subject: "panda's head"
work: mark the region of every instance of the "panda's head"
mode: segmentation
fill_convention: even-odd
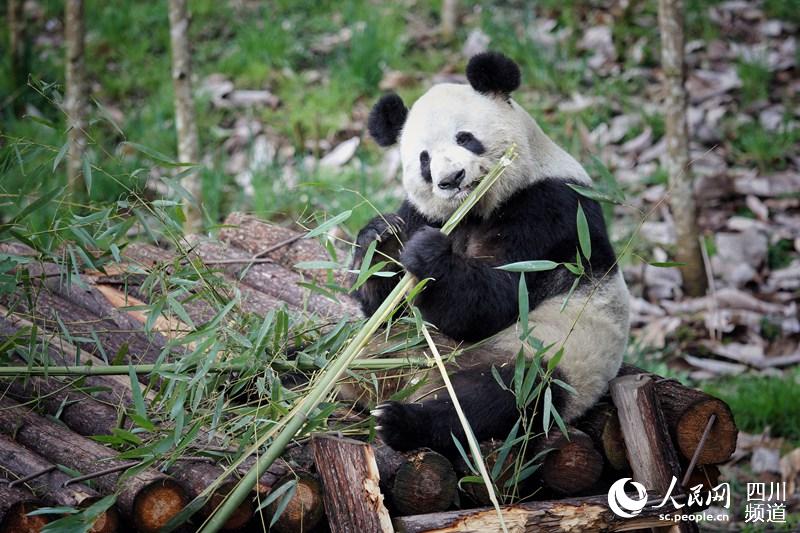
[[[499,53],[487,52],[471,57],[466,72],[469,85],[446,83],[433,86],[408,110],[399,96],[393,93],[383,96],[371,111],[368,123],[369,134],[382,146],[391,146],[399,140],[403,172],[403,184],[410,200],[420,212],[431,220],[445,221],[512,143],[517,145],[518,157],[475,209],[479,215],[487,215],[517,190],[538,179],[549,177],[583,180],[588,179],[582,167],[548,138],[526,111],[511,99],[510,95],[520,84],[520,70],[513,61]]]

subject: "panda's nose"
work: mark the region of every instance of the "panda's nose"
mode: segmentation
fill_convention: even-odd
[[[465,169],[460,170],[455,172],[446,177],[438,183],[438,188],[445,190],[451,189],[458,188],[460,184],[463,180],[465,176]]]

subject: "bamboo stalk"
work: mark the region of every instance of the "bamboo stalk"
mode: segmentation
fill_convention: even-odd
[[[434,358],[443,380],[445,386],[455,409],[465,434],[471,452],[486,487],[489,499],[496,511],[501,529],[505,533],[509,533],[495,492],[493,483],[480,450],[480,446],[462,409],[440,354],[427,328],[423,324],[422,331]]]
[[[355,360],[380,326],[395,310],[410,290],[416,286],[417,281],[413,275],[406,273],[402,279],[378,309],[370,318],[341,354],[331,361],[307,396],[299,400],[297,414],[292,417],[278,433],[263,455],[259,457],[254,466],[241,480],[225,501],[201,528],[198,533],[213,533],[219,531],[230,515],[248,495],[263,471],[267,468],[282,454],[284,449],[304,426],[312,411],[331,393],[340,377]],[[513,144],[501,158],[498,163],[456,210],[441,230],[446,236],[453,230],[503,173],[516,157],[516,148]]]
[[[180,363],[167,363],[163,364],[117,365],[92,366],[88,365],[64,366],[12,366],[0,367],[0,377],[55,376],[119,375],[129,375],[130,370],[137,374],[149,374],[157,371],[172,372],[191,370],[192,366],[187,367]],[[433,364],[424,357],[407,357],[405,358],[379,358],[354,361],[350,368],[357,370],[386,370],[400,368],[410,368],[429,367]],[[272,362],[269,366],[274,369],[282,371],[301,370],[319,370],[315,364],[299,362],[294,363]],[[222,364],[213,366],[207,371],[213,373],[234,372],[253,368],[252,364]]]

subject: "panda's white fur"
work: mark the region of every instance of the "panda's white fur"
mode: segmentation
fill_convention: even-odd
[[[406,269],[419,277],[447,279],[448,273],[425,268],[426,254],[438,255],[452,245],[437,232],[424,227],[445,221],[512,143],[517,145],[518,157],[472,212],[489,225],[503,216],[518,194],[545,181],[552,190],[554,181],[591,185],[591,180],[582,166],[545,134],[533,118],[508,95],[511,89],[485,90],[486,82],[470,80],[472,85],[436,84],[417,100],[407,114],[393,120],[382,120],[394,133],[370,125],[374,138],[392,141],[399,138],[403,172],[403,184],[409,203],[389,222],[408,226],[409,237],[400,259]],[[620,271],[613,263],[606,272],[595,272],[589,281],[580,284],[565,306],[565,269],[543,274],[541,279],[558,281],[560,289],[533,304],[529,316],[532,335],[551,347],[545,358],[551,357],[563,346],[559,369],[578,394],[570,395],[559,405],[559,413],[567,422],[576,419],[597,401],[619,369],[628,338],[629,326],[629,295]],[[377,412],[384,439],[395,447],[406,448],[421,445],[446,448],[451,428],[457,435],[457,421],[449,415],[448,400],[435,376],[415,396],[421,404],[383,404]],[[522,347],[518,323],[513,323],[458,357],[456,367],[463,375],[460,394],[470,403],[477,423],[487,427],[484,435],[503,437],[502,428],[490,422],[492,405],[482,407],[480,395],[495,396],[499,393],[491,388],[494,378],[486,370],[490,365],[509,368]],[[481,255],[472,251],[491,247],[493,237],[480,232],[482,223],[476,221],[464,240],[461,259],[449,261],[458,268],[470,268]],[[358,293],[368,314],[393,285],[384,279],[376,281]],[[564,187],[572,203],[594,208],[592,219],[608,250],[605,265],[614,260],[597,205],[587,199],[576,200],[574,192]],[[386,216],[362,229],[358,243],[362,249],[386,230]],[[445,307],[429,316],[447,317],[447,298],[459,301],[457,284],[448,290],[440,289],[430,306]],[[454,141],[454,134],[463,131],[474,133],[484,150],[468,150]],[[459,187],[442,189],[438,185],[460,170],[466,172]],[[420,162],[422,151],[428,154],[430,174],[424,177]],[[461,315],[481,312],[477,310],[451,309]],[[514,300],[516,295],[506,284],[502,290]],[[453,335],[441,324],[425,316],[446,333]],[[449,424],[443,431],[430,426]],[[438,439],[428,438],[433,431],[439,433]],[[469,374],[470,369],[482,369],[476,374]],[[497,275],[490,268],[485,275]],[[540,227],[546,234],[551,228]],[[575,246],[570,253],[574,261]],[[525,257],[531,260],[545,257]],[[531,234],[534,241],[540,236]]]
[[[430,163],[434,184],[458,167],[467,170],[465,184],[482,178],[512,143],[516,144],[518,156],[514,164],[506,170],[501,180],[490,189],[476,208],[476,212],[488,215],[515,191],[541,178],[556,176],[588,184],[591,180],[582,166],[544,133],[534,119],[512,99],[506,99],[499,95],[481,95],[468,85],[445,83],[433,86],[412,105],[400,137],[400,146],[404,190],[417,209],[432,220],[445,221],[459,205],[466,195],[453,195],[427,184],[420,174],[419,153],[425,149],[436,155]],[[474,154],[453,144],[453,131],[481,132],[486,151],[482,156]]]

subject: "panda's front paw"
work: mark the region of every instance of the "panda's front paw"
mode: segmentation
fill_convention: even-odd
[[[406,244],[400,257],[400,261],[407,271],[411,273],[419,279],[430,278],[438,279],[447,272],[450,258],[452,253],[452,245],[450,239],[437,228],[426,226],[415,233]]]
[[[391,257],[395,257],[398,255],[400,244],[404,239],[404,233],[403,228],[405,223],[399,215],[392,213],[376,217],[369,222],[359,233],[356,239],[356,246],[353,261],[353,268],[360,269],[365,253],[373,241],[377,241],[379,250],[383,253]]]
[[[381,440],[396,451],[406,451],[416,449],[427,445],[424,438],[426,434],[426,428],[429,428],[429,421],[418,405],[408,404],[392,401],[388,401],[377,406],[372,412],[376,420],[375,429]]]

